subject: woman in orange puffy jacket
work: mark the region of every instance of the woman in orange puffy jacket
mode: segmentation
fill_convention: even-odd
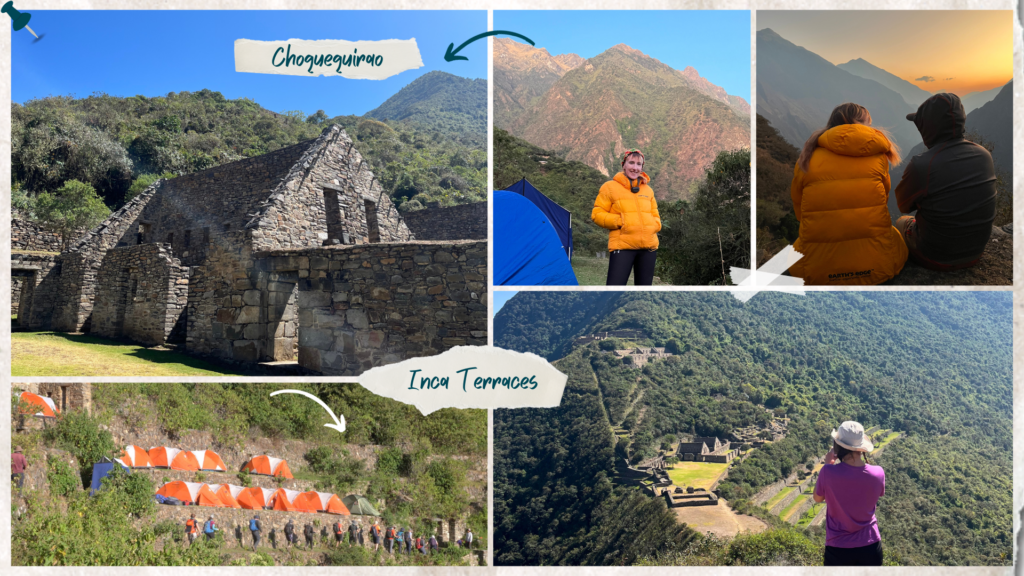
[[[791,192],[796,217],[800,223],[799,236],[793,248],[804,256],[788,270],[792,276],[802,278],[807,285],[875,285],[890,279],[900,272],[908,256],[908,250],[898,230],[892,226],[887,204],[890,187],[889,166],[900,164],[900,149],[884,131],[871,127],[871,116],[866,108],[851,102],[834,108],[826,128],[815,132],[805,143],[794,171]]]
[[[626,152],[621,163],[624,170],[602,186],[594,206],[591,217],[596,224],[610,230],[608,248],[610,255],[606,285],[626,285],[632,269],[635,285],[652,285],[658,244],[657,232],[661,230],[661,222],[654,193],[649,184],[650,178],[643,170],[644,156],[638,149],[631,149]]]

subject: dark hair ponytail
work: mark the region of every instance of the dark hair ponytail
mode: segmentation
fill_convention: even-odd
[[[857,451],[850,450],[840,445],[834,441],[833,446],[833,451],[839,461],[843,461],[847,455],[856,453]],[[862,452],[864,461],[868,463],[868,452]]]

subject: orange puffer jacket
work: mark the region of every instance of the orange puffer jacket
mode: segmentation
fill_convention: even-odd
[[[791,193],[796,216],[800,223],[799,236],[793,248],[805,256],[790,268],[790,275],[802,278],[807,285],[874,285],[886,281],[900,272],[908,256],[908,250],[899,232],[892,226],[887,204],[890,189],[889,164],[885,154],[892,146],[883,133],[866,125],[852,124],[837,126],[826,131],[818,139],[818,146],[811,156],[807,174],[796,166],[791,187]]]
[[[628,178],[621,172],[602,186],[595,202],[591,218],[598,225],[609,230],[608,251],[641,249],[654,250],[660,245],[656,234],[662,227],[655,197],[653,191],[649,185],[650,177],[645,173],[641,173],[638,183],[639,191],[635,193],[631,192],[632,187]]]

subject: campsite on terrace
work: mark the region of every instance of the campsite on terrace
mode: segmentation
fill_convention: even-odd
[[[481,566],[487,557],[487,413],[483,410],[443,409],[424,417],[413,407],[374,395],[357,384],[31,384],[15,384],[12,396],[12,565],[22,566]],[[344,433],[323,425],[334,423],[322,406],[304,395],[288,393],[269,395],[282,389],[299,390],[317,397],[346,422]]]

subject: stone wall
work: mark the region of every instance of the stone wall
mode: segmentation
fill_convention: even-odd
[[[804,514],[814,505],[813,497],[809,492],[806,497],[792,513],[788,520],[790,524],[796,525]]]
[[[787,480],[780,480],[761,489],[751,500],[754,505],[762,505],[783,490],[787,485]]]
[[[12,291],[11,302],[12,314],[17,313],[19,318],[19,325],[26,326],[32,323],[33,300],[36,295],[36,287],[46,279],[50,278],[56,265],[56,256],[45,254],[12,253],[11,258]],[[42,322],[38,317],[44,310],[50,310],[45,306],[37,307],[35,323]],[[45,294],[39,298],[46,299]]]
[[[253,251],[318,247],[334,239],[337,244],[350,245],[384,242],[405,242],[414,238],[367,163],[343,129],[335,125],[326,129],[314,143],[306,143],[304,152],[252,219],[248,227],[253,228]]]
[[[74,411],[81,410],[91,413],[92,407],[92,384],[86,383],[12,383],[12,387],[17,390],[21,390],[53,399],[58,409],[64,412],[70,410]]]
[[[161,180],[147,188],[100,224],[78,239],[69,251],[54,258],[55,265],[42,276],[35,287],[30,310],[19,311],[19,320],[24,316],[28,322],[21,322],[22,326],[35,330],[58,330],[68,332],[76,332],[87,328],[91,317],[96,290],[96,275],[102,259],[107,250],[114,247],[131,227],[136,218],[165,181]]]
[[[302,251],[277,251],[264,255],[259,268],[271,274],[297,273],[298,363],[307,369],[329,375],[357,375],[370,368],[414,357],[436,355],[454,346],[487,344],[487,243],[483,241],[460,241],[451,243],[423,242],[347,247],[332,247]],[[266,287],[268,304],[266,333],[270,339],[278,333],[279,319],[275,319],[280,301],[292,290],[286,283],[268,282]],[[236,335],[243,318],[257,318],[256,310],[248,314],[243,306],[233,318]],[[246,338],[244,345],[260,345],[256,341]]]
[[[113,338],[125,337],[147,345],[162,345],[168,341],[174,328],[180,322],[187,303],[188,289],[188,268],[181,265],[179,260],[171,255],[171,246],[167,244],[146,244],[141,246],[119,247],[108,251],[97,274],[97,297],[93,312],[91,334]],[[183,321],[179,330],[184,333]]]
[[[38,223],[18,217],[18,213],[13,213],[11,220],[11,252],[22,251],[61,252],[61,247],[60,235],[47,230]],[[88,231],[82,230],[80,235]]]
[[[418,240],[459,240],[463,239],[486,240],[488,233],[488,202],[477,202],[477,203],[448,207],[435,207],[404,213],[404,219],[406,224]]]

